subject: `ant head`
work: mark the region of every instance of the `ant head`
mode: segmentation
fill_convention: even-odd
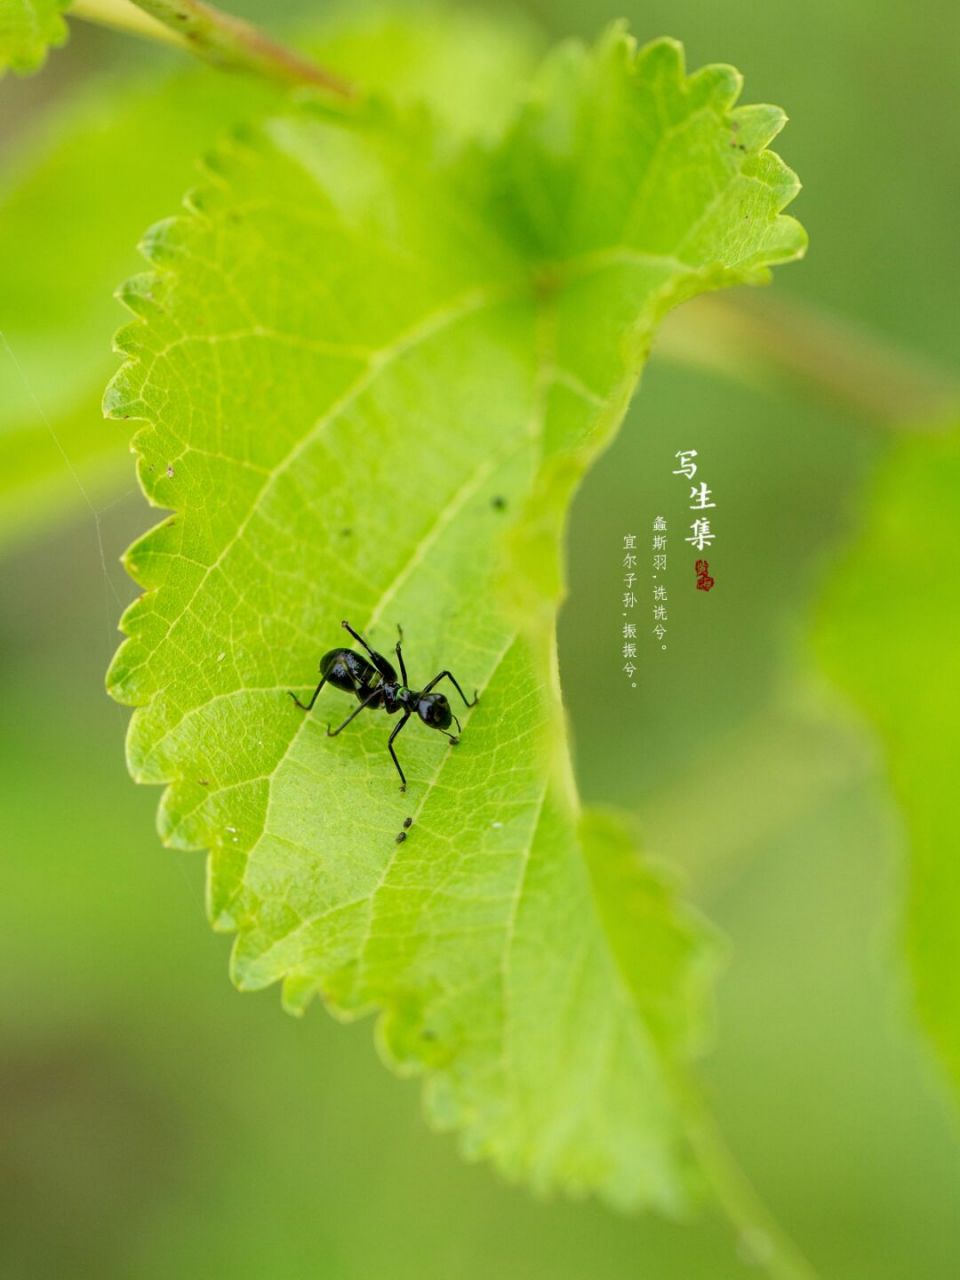
[[[445,696],[439,693],[429,693],[420,697],[417,706],[417,713],[423,722],[430,727],[442,730],[448,729],[452,721],[452,715],[449,704]]]

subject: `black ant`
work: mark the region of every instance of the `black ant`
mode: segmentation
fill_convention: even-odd
[[[460,738],[448,732],[451,721],[456,722],[458,734],[463,731],[444,694],[431,692],[442,678],[449,678],[468,708],[478,702],[476,691],[473,701],[468,701],[458,682],[449,670],[440,671],[421,691],[410,689],[401,648],[403,640],[402,628],[398,625],[399,639],[394,649],[402,678],[384,656],[373,650],[362,636],[344,619],[341,625],[363,646],[371,660],[350,649],[338,648],[324,654],[319,665],[321,679],[308,703],[304,705],[292,691],[288,691],[295,704],[305,712],[311,711],[322,688],[327,682],[344,691],[355,694],[361,703],[336,730],[327,725],[327,736],[337,736],[364,708],[383,709],[389,716],[402,709],[402,718],[390,735],[387,746],[401,779],[401,791],[406,791],[406,779],[393,747],[393,741],[415,711],[427,726],[445,733],[454,746]]]

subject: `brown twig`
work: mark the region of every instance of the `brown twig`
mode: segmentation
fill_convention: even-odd
[[[356,98],[358,91],[351,83],[296,51],[281,44],[252,24],[198,0],[129,0],[79,0],[71,8],[71,15],[156,37],[163,30],[172,33],[172,40],[191,49],[201,58],[223,69],[244,71],[282,84],[315,86],[344,99]],[[124,15],[124,10],[141,11],[162,26],[157,30],[151,30],[151,24],[139,23]]]
[[[742,289],[728,299],[707,295],[680,308],[664,323],[656,349],[668,358],[699,365],[756,385],[782,380],[806,394],[837,406],[874,426],[929,431],[951,429],[960,417],[960,383],[938,368],[848,321],[809,305],[772,295],[761,296]]]

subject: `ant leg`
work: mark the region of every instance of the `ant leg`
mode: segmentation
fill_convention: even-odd
[[[351,626],[347,620],[343,620],[341,624],[366,650],[370,656],[376,669],[384,679],[395,679],[395,673],[390,665],[383,655],[372,649],[368,642]]]
[[[411,713],[407,710],[392,732],[388,740],[388,748],[401,779],[401,791],[406,791],[406,779],[393,747],[393,742],[397,735],[407,722]]]
[[[315,703],[320,691],[326,682],[327,677],[325,675],[317,686],[308,704],[303,704],[292,691],[287,691],[293,700],[297,707],[306,712],[311,711]]]
[[[456,745],[459,743],[462,732],[462,726],[457,716],[451,712],[452,718],[456,722],[458,733],[455,735],[445,730],[442,730],[449,739],[452,745]]]
[[[434,677],[422,691],[422,695],[431,691],[440,680],[445,677],[450,679],[456,689],[467,707],[472,707],[476,705],[478,701],[478,692],[475,690],[474,700],[468,701],[461,687],[449,670],[443,670]]]
[[[351,636],[361,644],[372,658],[376,659],[380,658],[380,654],[373,650],[364,637],[354,630],[347,620],[343,620],[341,624],[343,628],[347,630]]]
[[[396,655],[400,669],[403,685],[408,686],[408,678],[402,653],[403,633],[402,628],[398,623],[398,632],[399,638],[395,648]]]
[[[377,695],[380,691],[378,686],[367,698],[363,700],[337,729],[331,731],[328,723],[327,727],[327,736],[337,736]]]

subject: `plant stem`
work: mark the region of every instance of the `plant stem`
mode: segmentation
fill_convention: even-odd
[[[847,321],[782,297],[753,297],[743,290],[730,300],[706,296],[685,305],[666,319],[656,349],[668,358],[705,367],[756,386],[784,380],[794,388],[844,409],[872,426],[929,431],[947,430],[960,418],[960,386],[945,373]]]
[[[762,1270],[773,1280],[818,1280],[815,1272],[762,1203],[748,1180],[728,1150],[714,1122],[703,1113],[688,1132],[701,1167],[709,1181],[716,1200],[737,1232],[739,1249],[744,1261]]]
[[[289,86],[301,85],[319,87],[341,98],[350,99],[358,95],[355,87],[298,52],[275,41],[252,24],[197,0],[75,0],[69,13],[94,22],[173,43],[188,48],[205,60],[223,69],[243,71]]]
[[[69,7],[69,16],[125,33],[139,36],[182,48],[188,48],[187,43],[182,35],[169,29],[127,0],[74,0]]]

